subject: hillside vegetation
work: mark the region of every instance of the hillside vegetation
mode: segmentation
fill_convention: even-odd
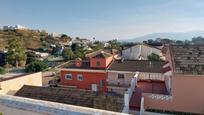
[[[30,49],[37,50],[40,48],[49,48],[50,46],[50,44],[58,44],[59,42],[63,42],[71,39],[71,38],[67,36],[68,37],[55,37],[55,38],[48,35],[49,34],[45,31],[30,30],[26,29],[27,30],[0,30],[0,50],[4,50],[5,49],[7,45],[9,40],[14,38],[17,39],[21,39],[23,45],[26,49]]]
[[[5,49],[5,47],[6,47],[9,40],[14,38],[19,39],[23,40],[22,41],[22,45],[23,44],[25,48],[36,49],[38,49],[40,46],[40,38],[46,37],[48,35],[44,32],[35,31],[29,30],[5,30],[7,31],[0,30],[0,43],[1,41],[0,47],[1,49]]]

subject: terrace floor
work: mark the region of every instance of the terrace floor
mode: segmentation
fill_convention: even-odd
[[[137,84],[135,91],[135,93],[134,91],[130,101],[130,109],[137,110],[141,109],[140,108],[140,105],[142,93],[148,93],[163,94],[168,94],[166,89],[165,82],[161,81],[144,80],[142,81],[138,81]]]

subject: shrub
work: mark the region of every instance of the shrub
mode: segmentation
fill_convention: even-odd
[[[5,74],[6,72],[4,68],[2,67],[0,67],[0,74]]]
[[[48,68],[48,66],[45,62],[41,61],[33,61],[35,62],[31,62],[28,66],[27,64],[25,71],[26,69],[26,72],[37,72],[42,71]]]
[[[154,53],[152,53],[152,54],[148,56],[148,60],[153,61],[159,61],[160,60],[160,56]]]
[[[75,58],[75,57],[74,53],[70,50],[71,49],[65,48],[62,53],[62,57],[66,60],[71,60]]]

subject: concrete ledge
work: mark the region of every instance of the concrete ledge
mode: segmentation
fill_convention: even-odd
[[[33,99],[20,97],[15,96],[5,95],[0,94],[0,105],[2,105],[13,108],[20,109],[27,111],[30,111],[38,113],[46,114],[63,115],[68,115],[66,114],[73,115],[88,115],[86,114],[93,115],[125,115],[127,114],[115,112],[103,110],[90,108],[86,107],[75,106],[71,105],[58,103],[54,102],[45,101]],[[1,111],[1,107],[0,109]]]

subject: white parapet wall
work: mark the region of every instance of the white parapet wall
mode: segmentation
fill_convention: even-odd
[[[57,103],[55,102],[45,101],[20,97],[8,95],[4,95],[0,94],[0,112],[4,113],[2,114],[5,115],[29,115],[48,115],[46,114],[53,115],[93,115],[126,115],[128,114],[103,110],[85,107],[77,106],[66,104]]]
[[[137,83],[137,79],[139,75],[139,72],[136,72],[136,73],[133,78],[132,78],[130,82],[132,82],[129,84],[131,84],[127,91],[124,95],[124,104],[123,113],[129,113],[129,103],[131,99],[132,95],[135,90],[135,88]]]

